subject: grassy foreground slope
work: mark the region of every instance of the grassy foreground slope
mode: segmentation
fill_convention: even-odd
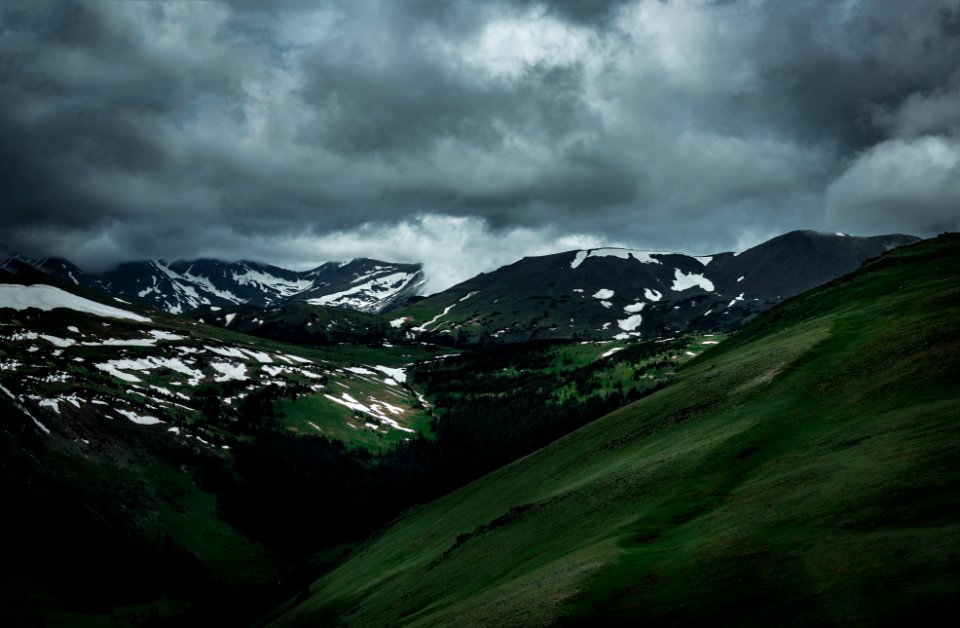
[[[278,625],[419,625],[670,624],[787,625],[836,623],[870,625],[913,620],[960,607],[960,257],[960,236],[944,236],[884,255],[853,274],[785,303],[733,338],[691,362],[674,385],[592,423],[543,449],[401,518],[274,619]]]

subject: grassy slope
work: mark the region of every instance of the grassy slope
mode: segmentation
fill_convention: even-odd
[[[740,334],[689,364],[671,387],[597,421],[531,455],[402,518],[335,571],[312,585],[313,595],[278,618],[279,625],[324,623],[336,617],[345,624],[405,625],[597,623],[709,623],[738,625],[820,623],[872,624],[901,621],[953,605],[960,586],[960,422],[960,276],[960,238],[952,236],[901,249],[849,277],[792,300]]]

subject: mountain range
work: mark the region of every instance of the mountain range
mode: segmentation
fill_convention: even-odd
[[[856,269],[863,261],[901,245],[917,241],[914,236],[898,235],[863,237],[795,230],[739,253],[728,252],[705,256],[611,248],[583,250],[527,258],[489,273],[485,273],[396,311],[394,320],[422,338],[443,342],[445,337],[459,338],[462,343],[490,341],[511,342],[533,339],[619,339],[661,336],[689,330],[716,330],[737,328],[783,300]]]
[[[620,339],[661,336],[691,330],[727,330],[737,328],[785,299],[857,268],[865,260],[918,239],[907,234],[865,237],[795,230],[741,252],[723,252],[707,256],[613,248],[579,250],[523,259],[424,298],[417,293],[426,282],[420,265],[359,259],[344,263],[329,262],[309,271],[294,271],[255,262],[228,262],[206,259],[168,263],[159,260],[124,263],[101,274],[88,274],[66,260],[51,258],[38,261],[19,260],[58,278],[177,314],[188,313],[204,322],[226,326],[255,335],[311,344],[349,340],[422,340],[450,345],[505,343],[542,339]],[[369,314],[392,314],[388,319],[360,318],[344,313],[336,316],[314,306],[345,308]]]
[[[188,312],[202,306],[221,307],[242,304],[270,307],[292,301],[349,308],[365,312],[384,312],[415,294],[423,286],[423,275],[420,264],[397,264],[368,259],[356,259],[349,262],[329,262],[307,271],[295,271],[251,261],[226,262],[212,259],[182,260],[170,263],[160,260],[126,262],[99,274],[86,273],[66,259],[50,258],[35,261],[19,258],[40,270],[76,285],[100,289],[125,299],[149,305],[174,314]]]
[[[377,317],[359,317],[342,309],[327,311],[295,296],[269,308],[255,304],[202,306],[189,313],[193,318],[258,336],[310,345],[344,342],[423,341],[452,346],[504,344],[534,340],[616,340],[657,337],[689,331],[715,331],[736,329],[782,301],[857,268],[862,262],[898,246],[918,241],[914,236],[894,235],[867,237],[794,230],[739,253],[727,252],[704,256],[614,248],[589,249],[526,258],[425,297],[402,290]],[[325,304],[350,306],[350,302],[327,300]]]

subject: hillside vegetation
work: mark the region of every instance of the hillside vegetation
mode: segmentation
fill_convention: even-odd
[[[880,624],[919,621],[960,607],[960,455],[960,236],[942,236],[871,260],[859,271],[789,301],[761,317],[741,333],[691,361],[670,386],[602,418],[532,454],[402,517],[272,618],[278,625],[638,625],[761,625]]]

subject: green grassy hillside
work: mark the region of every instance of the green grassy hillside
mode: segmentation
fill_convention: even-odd
[[[855,273],[777,307],[740,334],[689,362],[673,385],[590,424],[544,448],[398,520],[273,618],[278,625],[519,625],[570,624],[871,625],[921,620],[960,607],[960,258],[960,236],[945,236],[891,252]]]

